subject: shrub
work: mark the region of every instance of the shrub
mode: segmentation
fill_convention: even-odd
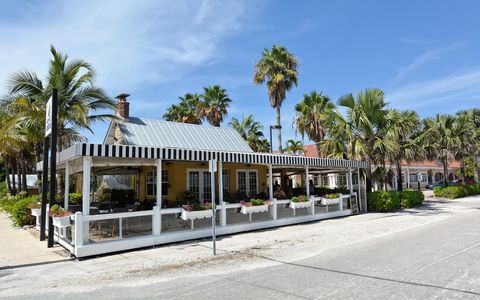
[[[480,184],[474,184],[470,185],[460,185],[444,187],[435,187],[434,190],[434,196],[437,197],[453,199],[469,196],[478,195],[480,194]]]
[[[424,199],[423,193],[418,191],[405,191],[401,192],[391,191],[376,191],[368,194],[368,206],[369,210],[381,212],[389,212],[398,209],[403,208],[407,208],[422,204]]]
[[[298,195],[300,196],[295,196],[291,198],[291,201],[294,202],[307,202],[309,201],[307,196],[305,195]]]
[[[30,225],[34,224],[34,217],[31,216],[31,212],[30,208],[28,207],[37,202],[37,198],[35,197],[27,197],[16,201],[13,206],[11,213],[13,221],[14,221],[15,225],[19,226]]]
[[[2,181],[1,183],[0,181],[0,198],[6,197],[8,194],[8,190],[6,182]]]
[[[400,196],[401,198],[401,207],[404,208],[409,208],[417,205],[421,205],[422,204],[424,199],[424,195],[422,192],[418,191],[403,191]]]

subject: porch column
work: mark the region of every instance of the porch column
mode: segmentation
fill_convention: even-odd
[[[357,199],[357,204],[359,212],[362,211],[361,194],[361,183],[360,168],[357,168]]]
[[[91,164],[91,157],[83,157],[83,179],[82,184],[83,182],[82,193],[82,212],[84,216],[89,215],[90,205],[90,196]]]
[[[70,185],[70,163],[71,162],[67,161],[65,167],[65,180],[64,199],[64,209],[67,210],[68,210],[69,201],[69,197],[70,189],[69,191]]]
[[[227,222],[226,221],[226,209],[224,201],[223,186],[223,165],[222,161],[218,161],[218,189],[219,203],[221,207],[220,224],[222,227],[226,226]]]
[[[160,207],[161,209],[162,203],[162,161],[161,159],[157,159],[156,164],[156,175],[157,173],[156,180],[156,205]]]
[[[348,169],[348,177],[347,181],[349,189],[349,195],[348,202],[351,209],[351,197],[353,194],[353,184],[352,173],[352,169],[350,166]]]
[[[367,192],[367,186],[366,181],[367,183],[366,172],[364,175],[364,208],[363,206],[365,214],[367,211],[368,213],[368,209],[367,206],[368,208]]]
[[[309,167],[307,164],[305,167],[305,175],[306,193],[308,199],[310,195],[309,176]]]
[[[153,234],[158,236],[161,232],[161,218],[162,196],[162,160],[157,158],[156,163],[156,204],[153,209],[152,222]]]
[[[277,219],[277,200],[278,199],[274,198],[273,189],[273,175],[272,164],[268,165],[269,183],[269,196],[270,200],[273,204],[273,207],[271,215],[272,215],[272,219],[275,220]]]

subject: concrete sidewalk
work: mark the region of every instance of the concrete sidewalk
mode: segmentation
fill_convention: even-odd
[[[64,249],[58,246],[48,249],[46,241],[41,242],[32,235],[29,231],[22,228],[12,226],[12,222],[7,214],[3,213],[0,213],[0,270],[5,269],[16,268],[24,266],[38,265],[46,263],[61,262],[70,258],[65,256]]]

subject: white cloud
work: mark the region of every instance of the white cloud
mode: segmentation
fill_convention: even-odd
[[[0,39],[4,41],[0,50],[0,94],[5,92],[5,83],[9,73],[23,69],[35,71],[43,78],[50,58],[49,45],[54,44],[57,49],[67,53],[73,58],[84,58],[96,68],[98,75],[98,84],[108,89],[130,89],[141,84],[145,84],[171,81],[184,75],[198,67],[216,62],[222,59],[221,44],[240,29],[243,19],[247,17],[248,3],[243,1],[116,1],[112,0],[102,1],[87,0],[80,2],[69,1],[39,2],[34,6],[19,6],[7,9],[20,10],[7,14],[24,17],[20,19],[2,21],[0,29]]]
[[[461,72],[457,72],[444,77],[403,86],[396,89],[387,94],[387,98],[395,107],[414,109],[429,107],[434,107],[437,112],[439,107],[447,104],[448,108],[453,112],[459,109],[459,105],[463,105],[466,101],[470,102],[475,99],[480,99],[480,67],[472,70]]]
[[[415,71],[419,68],[429,63],[442,58],[445,53],[455,49],[462,45],[461,43],[453,43],[453,44],[437,49],[427,51],[421,54],[414,58],[413,62],[405,66],[403,66],[397,69],[397,74],[392,84],[393,85],[401,81],[406,78]]]

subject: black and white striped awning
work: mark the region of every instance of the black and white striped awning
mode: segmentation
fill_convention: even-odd
[[[234,152],[201,150],[170,148],[153,147],[122,145],[91,144],[84,143],[75,145],[61,153],[58,161],[60,162],[83,156],[90,157],[124,158],[145,159],[160,159],[182,161],[200,161],[204,162],[213,159],[229,163],[262,164],[267,165],[298,166],[323,167],[344,168],[348,167],[359,168],[366,168],[367,164],[363,161],[345,160],[326,158],[316,158],[278,154]]]

